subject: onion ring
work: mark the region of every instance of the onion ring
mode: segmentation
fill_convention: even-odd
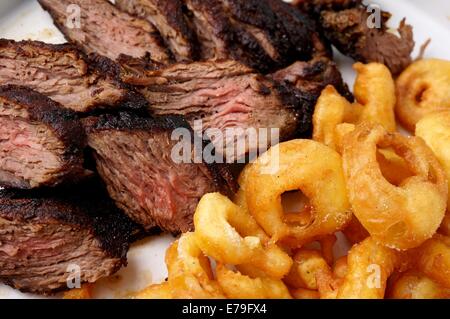
[[[355,215],[367,231],[378,241],[390,247],[404,250],[416,247],[433,236],[441,223],[445,213],[448,188],[445,173],[433,153],[420,138],[407,138],[397,133],[388,133],[380,124],[375,126],[362,124],[353,133],[346,136],[344,144],[343,161],[350,201]],[[377,161],[377,147],[394,149],[400,157],[404,158],[413,175],[405,180],[398,187],[390,183],[383,176]]]
[[[396,113],[401,123],[409,130],[413,132],[416,124],[426,115],[439,111],[448,110],[450,107],[450,61],[435,59],[424,59],[413,63],[400,75],[396,82],[397,90],[397,98]]]
[[[258,278],[251,278],[228,269],[223,264],[218,264],[216,269],[217,281],[227,297],[233,299],[292,299],[288,289],[281,280],[266,277]]]
[[[416,136],[422,137],[430,148],[431,148],[446,172],[448,183],[448,188],[449,190],[447,204],[447,214],[441,226],[441,232],[446,235],[450,235],[450,111],[429,114],[416,124]]]
[[[275,241],[296,248],[313,241],[322,236],[337,232],[345,227],[351,216],[342,168],[342,163],[340,155],[329,147],[311,140],[294,140],[274,146],[249,166],[245,186],[246,202],[250,213],[269,236]],[[283,193],[300,189],[310,200],[312,217],[307,225],[299,225],[294,222],[289,222],[284,215],[281,199]]]
[[[200,201],[194,216],[195,234],[199,246],[207,255],[224,264],[247,266],[251,266],[266,273],[266,276],[279,279],[288,273],[292,265],[292,259],[274,243],[270,242],[270,239],[258,225],[251,215],[232,202],[226,197],[217,193],[205,195]]]

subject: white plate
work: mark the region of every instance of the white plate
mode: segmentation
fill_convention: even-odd
[[[133,245],[128,255],[128,266],[120,271],[114,276],[100,281],[95,287],[95,297],[102,298],[115,298],[123,296],[130,292],[141,289],[152,283],[161,282],[166,277],[167,273],[164,263],[165,250],[174,239],[169,235],[162,235],[149,238]],[[420,45],[431,37],[432,41],[426,52],[426,57],[433,57],[450,59],[450,43],[448,43],[450,34],[450,2],[446,0],[398,0],[394,1],[380,0],[375,2],[380,4],[382,8],[393,13],[392,25],[396,26],[403,17],[407,16],[407,22],[413,25],[416,43],[415,55],[417,55]],[[21,40],[27,39],[34,40],[39,40],[50,43],[59,43],[66,42],[60,32],[55,28],[49,15],[43,11],[35,0],[0,0],[0,37]],[[354,73],[351,68],[352,61],[338,54],[336,59],[343,73],[345,80],[352,86],[354,79]],[[0,284],[0,298],[36,298],[37,296],[22,293]]]

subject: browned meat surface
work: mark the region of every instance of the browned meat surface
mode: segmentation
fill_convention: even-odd
[[[24,292],[47,294],[68,289],[67,282],[75,283],[74,277],[78,267],[81,282],[95,283],[98,279],[112,275],[126,264],[126,256],[131,238],[137,227],[113,204],[100,184],[89,179],[88,183],[76,187],[57,189],[45,189],[28,191],[8,190],[0,190],[0,281]]]
[[[249,0],[245,1],[233,0],[185,0],[188,11],[187,15],[196,33],[201,46],[201,56],[203,60],[214,59],[235,59],[261,72],[266,73],[287,66],[297,60],[309,60],[319,46],[321,50],[327,50],[326,45],[321,42],[320,36],[315,32],[315,22],[305,14],[280,0]]]
[[[286,68],[275,72],[272,76],[275,81],[280,82],[287,82],[292,84],[299,89],[309,92],[315,96],[319,97],[323,89],[328,85],[333,85],[338,90],[341,95],[345,96],[348,100],[352,101],[353,97],[347,85],[343,80],[342,76],[336,64],[328,58],[320,57],[307,62],[297,62]]]
[[[172,53],[178,61],[190,61],[197,59],[196,44],[196,36],[186,20],[183,10],[184,1],[178,0],[116,0],[116,6],[132,15],[145,19],[151,22],[159,31]]]
[[[78,112],[87,112],[100,108],[110,109],[119,107],[130,108],[143,108],[147,102],[138,94],[108,73],[106,67],[100,72],[84,55],[71,45],[52,45],[34,41],[25,41],[17,42],[10,40],[0,40],[0,85],[10,84],[27,86],[47,96],[68,108]],[[106,57],[98,60],[106,61]]]
[[[33,188],[45,185],[54,186],[65,181],[77,179],[84,175],[83,162],[83,150],[85,143],[83,128],[75,113],[64,108],[59,104],[40,94],[27,88],[12,86],[0,86],[0,185],[9,187],[26,188]]]
[[[381,10],[381,26],[373,26],[373,21],[370,10],[359,0],[317,0],[312,2],[306,1],[300,1],[299,7],[309,11],[316,16],[327,39],[340,51],[356,60],[364,63],[377,62],[385,64],[395,76],[402,71],[411,63],[411,54],[414,48],[413,30],[411,26],[402,21],[398,29],[399,37],[390,31],[387,24],[392,14]]]
[[[170,56],[162,41],[159,33],[155,27],[146,20],[134,17],[116,8],[107,0],[38,0],[42,7],[49,12],[58,28],[63,32],[67,39],[75,43],[79,46],[87,53],[96,53],[110,58],[114,60],[121,54],[125,54],[134,57],[139,58],[150,54],[153,60],[160,62],[166,63],[170,61]],[[77,5],[79,9],[75,9]]]
[[[202,158],[194,157],[194,149],[183,152],[176,146],[184,145],[191,147],[193,134],[186,122],[181,117],[167,117],[151,119],[137,117],[128,113],[122,113],[116,116],[110,115],[104,115],[97,118],[90,118],[85,121],[89,146],[93,149],[98,171],[101,176],[106,183],[110,195],[115,201],[119,208],[123,209],[131,218],[147,229],[157,226],[166,231],[176,233],[189,231],[193,229],[193,215],[198,202],[204,194],[227,189],[225,178],[230,177],[221,175],[227,170],[204,164]],[[181,143],[171,137],[175,129],[182,129],[191,135]],[[181,154],[188,158],[183,161],[172,156]]]
[[[128,76],[124,76],[124,81],[140,86],[140,91],[151,103],[150,109],[154,114],[161,115],[175,114],[184,116],[198,133],[202,133],[199,129],[207,134],[209,129],[219,129],[225,137],[228,129],[236,135],[227,143],[222,143],[223,139],[216,142],[213,134],[209,136],[216,146],[216,151],[223,154],[230,153],[230,147],[236,148],[240,145],[246,145],[241,149],[235,149],[236,160],[240,160],[249,152],[254,153],[255,149],[262,145],[258,143],[250,143],[251,134],[264,134],[260,129],[278,128],[281,141],[297,136],[306,136],[310,130],[311,115],[315,100],[315,96],[307,91],[298,91],[289,86],[278,84],[238,62],[231,60],[215,61],[198,62],[187,64],[177,64],[152,70],[150,68],[144,69],[134,65],[127,70]],[[196,124],[198,120],[202,120],[202,127],[198,129]]]

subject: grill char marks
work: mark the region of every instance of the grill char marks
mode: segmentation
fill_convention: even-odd
[[[151,22],[159,31],[177,61],[191,61],[197,59],[198,55],[195,49],[196,43],[196,38],[195,34],[188,24],[183,11],[183,2],[180,0],[116,0],[116,5],[122,10]]]
[[[292,88],[278,84],[265,77],[260,75],[241,63],[232,60],[196,62],[188,64],[178,64],[153,70],[141,68],[135,65],[130,66],[123,80],[140,86],[140,92],[152,103],[150,107],[152,112],[157,115],[175,114],[184,116],[199,134],[210,129],[218,129],[225,135],[227,130],[233,129],[236,134],[235,139],[246,144],[244,149],[235,149],[236,159],[240,159],[249,152],[253,153],[259,145],[254,143],[249,143],[251,135],[255,129],[257,135],[261,134],[259,129],[279,128],[281,141],[309,132],[310,128],[307,120],[311,115],[312,107],[314,103],[314,95],[306,91],[302,93]],[[230,144],[222,143],[210,136],[215,144],[217,153],[225,154],[241,144],[234,142]],[[202,120],[202,132],[195,125],[196,120]],[[124,60],[121,65],[126,65]]]
[[[133,233],[139,228],[116,208],[99,182],[91,180],[87,183],[75,187],[55,189],[43,189],[30,191],[8,190],[0,190],[0,281],[24,292],[48,294],[67,289],[67,281],[71,272],[71,265],[76,265],[80,267],[81,282],[94,282],[103,277],[110,276],[126,264],[126,256]]]
[[[80,178],[85,175],[83,167],[83,149],[85,145],[84,131],[75,113],[64,108],[59,104],[40,94],[28,88],[13,86],[0,86],[0,185],[8,187],[31,188],[42,186],[54,186],[63,182]]]
[[[336,64],[326,57],[319,57],[307,62],[297,62],[286,68],[275,72],[272,76],[275,81],[280,82],[287,82],[295,86],[300,90],[307,92],[318,98],[324,88],[328,85],[333,85],[341,95],[345,96],[349,101],[353,101],[353,96],[347,85],[343,80],[342,76]]]
[[[170,55],[164,45],[161,36],[154,26],[146,20],[134,17],[118,9],[107,0],[38,0],[42,7],[49,12],[58,28],[63,32],[67,39],[75,43],[82,48],[87,53],[96,53],[107,57],[114,60],[121,54],[125,54],[137,58],[141,58],[150,53],[153,60],[164,63],[170,62]],[[79,9],[79,22],[76,15]],[[69,8],[73,8],[72,12]]]
[[[228,0],[185,0],[191,20],[203,49],[201,55],[204,60],[211,59],[235,59],[263,73],[269,72],[279,68],[284,67],[295,61],[304,59],[309,60],[314,52],[315,41],[321,42],[314,29],[314,22],[309,17],[298,10],[278,0],[252,0],[248,1]]]
[[[85,121],[89,146],[93,149],[98,171],[106,183],[110,195],[119,207],[125,211],[130,217],[148,230],[157,226],[166,231],[176,233],[189,231],[193,229],[193,223],[192,219],[197,203],[204,194],[222,190],[226,193],[226,182],[222,177],[222,169],[199,162],[194,162],[193,149],[184,151],[175,147],[182,145],[193,148],[193,134],[188,124],[180,117],[166,117],[150,119],[137,117],[128,113],[121,113],[117,115],[103,115],[97,118],[90,118]],[[176,129],[188,134],[187,139],[181,144],[177,141],[172,140],[172,134]],[[184,162],[177,164],[171,153],[187,156]]]
[[[97,69],[94,63],[71,45],[53,45],[35,41],[23,41],[19,42],[1,39],[0,44],[0,85],[10,84],[27,86],[45,95],[58,102],[67,108],[79,112],[89,112],[97,109],[134,108],[140,109],[146,106],[147,102],[143,97],[135,92],[128,86],[123,84],[118,77],[112,77],[112,72],[104,72]],[[110,69],[114,69],[114,63],[106,58],[102,58],[98,60],[110,62],[102,65],[108,65]]]

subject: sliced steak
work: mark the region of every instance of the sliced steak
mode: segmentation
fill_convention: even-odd
[[[194,135],[189,126],[181,117],[143,118],[127,113],[121,113],[117,115],[103,115],[99,117],[85,120],[89,146],[93,149],[98,171],[101,176],[106,183],[110,195],[115,201],[119,208],[123,209],[131,218],[147,229],[157,226],[166,231],[176,233],[189,231],[193,230],[193,216],[198,202],[204,194],[222,190],[227,193],[228,187],[224,177],[228,178],[231,174],[223,175],[225,168],[219,170],[214,166],[204,164],[202,159],[194,156],[194,148],[184,151],[176,146],[192,148]],[[176,129],[188,134],[187,139],[181,142],[171,136]]]
[[[321,41],[314,29],[314,21],[293,7],[285,4],[280,0],[249,0],[245,1],[233,0],[185,0],[188,10],[188,17],[195,30],[202,49],[201,57],[205,60],[212,59],[235,59],[261,72],[266,73],[284,67],[297,60],[309,60],[314,53],[315,41]]]
[[[123,78],[126,82],[140,86],[140,91],[151,103],[151,111],[157,115],[165,115],[174,114],[184,116],[199,134],[211,132],[210,139],[214,142],[217,152],[224,154],[236,154],[235,158],[227,158],[227,160],[240,160],[249,152],[253,153],[259,148],[264,146],[259,143],[252,143],[252,134],[257,134],[263,141],[266,137],[270,145],[271,136],[262,137],[265,131],[260,129],[268,129],[267,134],[272,129],[279,129],[280,140],[284,140],[297,136],[307,136],[310,130],[310,122],[315,101],[314,95],[304,91],[298,91],[289,86],[276,83],[240,63],[233,60],[196,62],[188,64],[177,64],[152,70],[148,68],[144,69],[134,65],[127,69],[128,74]],[[213,135],[215,130],[219,130],[225,138],[228,132],[235,135],[227,143]],[[202,128],[195,124],[201,119]],[[237,147],[245,144],[244,148]],[[127,63],[123,61],[122,66]]]
[[[96,53],[110,58],[114,60],[121,54],[125,54],[137,58],[150,54],[155,61],[166,63],[170,61],[170,56],[162,41],[159,33],[155,27],[146,20],[134,17],[118,9],[107,0],[39,0],[39,2],[44,9],[48,11],[54,20],[55,24],[63,33],[67,39],[77,44],[87,53]]]
[[[88,112],[100,108],[106,108],[110,109],[119,107],[130,108],[143,108],[148,103],[142,96],[123,83],[104,67],[100,72],[92,62],[74,47],[66,44],[60,45],[53,45],[35,41],[23,41],[19,42],[1,39],[0,44],[0,85],[10,84],[27,86],[47,96],[68,108],[78,112]],[[102,63],[113,69],[111,60],[110,63]],[[100,60],[104,61],[109,59],[101,58]]]
[[[292,84],[300,90],[309,92],[318,98],[324,88],[328,85],[333,85],[341,95],[345,96],[349,101],[353,101],[353,96],[347,85],[343,80],[342,76],[336,64],[331,60],[324,57],[319,57],[307,62],[297,62],[286,68],[275,72],[272,76],[275,81],[282,82],[287,82]]]
[[[325,37],[340,51],[344,54],[356,60],[364,63],[377,62],[385,64],[395,76],[402,71],[412,62],[411,55],[414,48],[413,30],[411,26],[406,24],[404,19],[400,24],[398,30],[399,36],[393,33],[387,24],[391,16],[390,12],[380,11],[380,26],[374,25],[375,20],[372,15],[372,10],[363,5],[361,0],[317,0],[310,2],[300,1],[299,6],[313,13],[317,18]]]
[[[189,25],[183,11],[183,2],[180,0],[115,0],[116,6],[122,10],[127,12],[132,15],[148,20],[158,29],[177,61],[190,61],[197,59],[197,53],[195,49],[196,43],[196,38],[195,34]]]
[[[0,190],[0,281],[24,292],[47,294],[68,289],[68,282],[75,284],[77,274],[79,274],[81,283],[87,282],[94,283],[99,279],[113,274],[126,264],[126,256],[130,242],[137,226],[115,207],[100,183],[91,181],[76,187],[56,189],[44,189],[28,191],[12,190]]]
[[[85,140],[83,128],[75,113],[64,108],[59,104],[51,100],[45,96],[30,89],[16,86],[0,86],[0,186],[23,188],[33,188],[41,186],[54,186],[68,180],[78,179],[84,175],[83,162],[83,149],[85,145]]]

